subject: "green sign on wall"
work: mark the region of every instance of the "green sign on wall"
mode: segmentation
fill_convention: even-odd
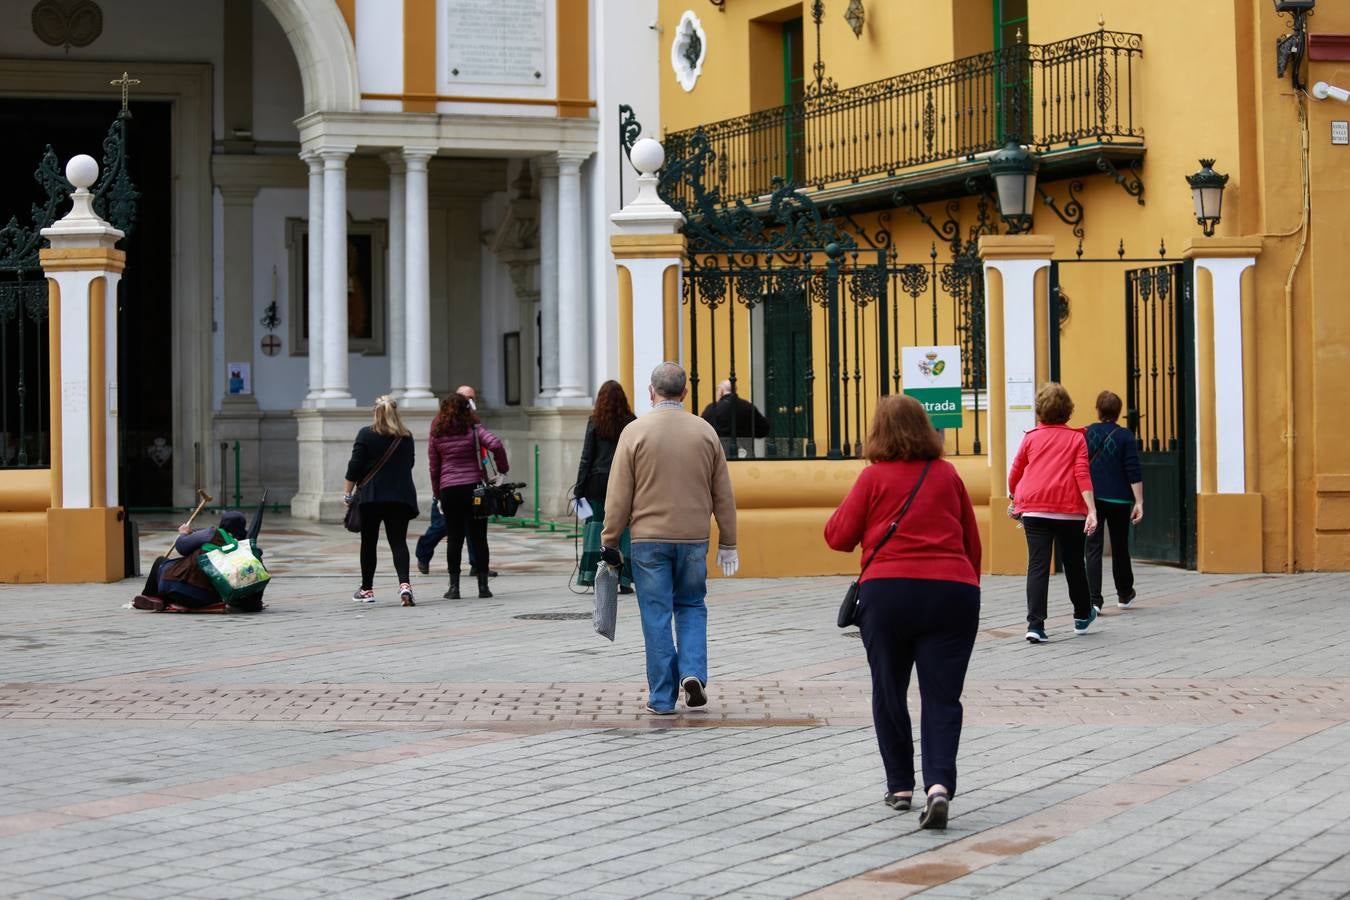
[[[936,428],[960,428],[963,423],[960,346],[936,346],[902,347],[902,377],[903,393],[916,399],[923,405]]]

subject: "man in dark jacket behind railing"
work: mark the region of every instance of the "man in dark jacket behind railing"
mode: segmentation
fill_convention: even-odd
[[[770,429],[768,420],[752,403],[737,396],[730,381],[724,380],[718,384],[715,400],[703,409],[702,418],[712,425],[721,440],[724,451],[729,459],[753,455],[753,445],[749,439],[768,437]]]

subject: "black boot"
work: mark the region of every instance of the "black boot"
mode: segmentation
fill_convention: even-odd
[[[478,591],[478,598],[491,598],[493,595],[488,586],[488,576],[484,574],[477,575]]]
[[[443,595],[445,599],[457,600],[461,599],[460,588],[460,576],[457,572],[450,574],[449,590]]]

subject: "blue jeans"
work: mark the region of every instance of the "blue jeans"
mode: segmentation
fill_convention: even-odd
[[[419,537],[416,547],[416,556],[419,561],[428,564],[434,555],[437,546],[447,535],[447,525],[438,500],[433,500],[429,526],[424,534]],[[473,541],[467,542],[469,562],[471,568],[476,568],[477,564]],[[487,522],[481,521],[485,532]]]
[[[633,577],[643,627],[650,706],[658,710],[672,710],[676,705],[681,680],[692,676],[707,684],[707,612],[705,603],[707,542],[692,543],[636,542],[632,544]]]

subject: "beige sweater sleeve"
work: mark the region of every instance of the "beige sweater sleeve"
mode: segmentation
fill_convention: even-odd
[[[633,464],[633,436],[636,430],[630,427],[621,434],[615,450],[608,478],[605,501],[605,520],[601,538],[602,547],[618,547],[623,530],[628,527],[631,516],[635,482]]]
[[[735,548],[737,540],[737,525],[735,501],[725,457],[719,442],[713,441],[712,501],[713,505],[713,514],[718,526],[720,548]]]

